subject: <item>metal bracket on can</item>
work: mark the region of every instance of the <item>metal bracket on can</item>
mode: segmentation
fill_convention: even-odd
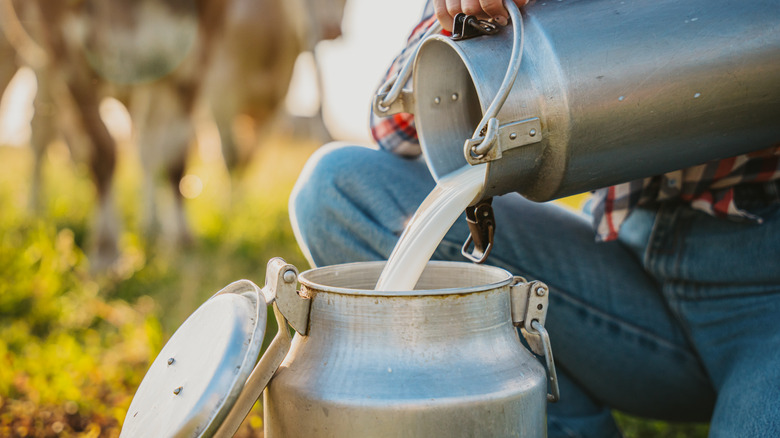
[[[297,268],[277,256],[268,262],[266,273],[266,285],[262,290],[266,300],[266,304],[274,303],[279,309],[289,325],[299,333],[304,336],[308,334],[308,324],[311,300],[301,296],[296,287],[298,272]]]
[[[545,358],[550,386],[550,392],[547,396],[548,402],[557,402],[560,397],[558,381],[549,336],[544,327],[548,304],[549,289],[543,282],[537,281],[528,282],[525,278],[516,276],[513,283],[510,287],[511,311],[513,324],[521,328],[521,332],[533,352]]]
[[[372,109],[375,115],[384,117],[400,113],[414,114],[415,96],[411,90],[401,90],[396,99],[386,103],[390,90],[388,89],[382,90],[373,98]]]
[[[493,118],[488,121],[484,134],[467,140],[464,145],[465,157],[469,164],[475,165],[492,161],[502,158],[504,152],[527,145],[541,142],[543,138],[540,118],[533,117],[499,126],[498,119]]]
[[[519,72],[521,64],[524,46],[524,30],[522,18],[518,7],[511,1],[504,1],[505,6],[509,14],[516,37],[513,45],[507,70],[501,84],[496,92],[495,98],[484,112],[483,116],[471,138],[466,140],[464,146],[464,155],[468,163],[472,165],[492,160],[483,160],[491,149],[497,149],[499,125],[497,115],[507,98]],[[500,150],[498,153],[500,158]]]
[[[266,284],[261,291],[267,305],[272,304],[278,327],[277,333],[273,340],[252,371],[234,405],[214,436],[218,438],[225,438],[233,436],[283,361],[291,347],[292,337],[288,328],[288,324],[299,333],[305,336],[308,332],[308,323],[311,300],[300,295],[296,289],[297,284],[298,270],[294,265],[286,263],[282,258],[277,257],[270,260],[267,265],[266,276]]]

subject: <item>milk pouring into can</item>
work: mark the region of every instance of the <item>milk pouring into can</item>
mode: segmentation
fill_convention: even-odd
[[[544,327],[547,308],[547,288],[542,282],[528,282],[499,268],[456,262],[427,262],[446,230],[481,191],[485,166],[465,167],[442,180],[417,212],[398,244],[393,265],[380,262],[329,266],[298,274],[296,268],[277,258],[268,263],[266,286],[261,289],[246,280],[233,283],[206,302],[177,331],[154,362],[132,402],[123,429],[122,436],[231,436],[262,393],[264,410],[265,437],[341,437],[364,436],[387,437],[510,437],[541,438],[546,436],[546,404],[559,398],[550,342]],[[265,323],[265,303],[272,303],[280,330],[259,362],[254,363]],[[546,360],[547,369],[521,344],[516,327],[520,327],[533,351]],[[298,332],[291,340],[288,325]]]
[[[265,437],[341,437],[364,436],[387,437],[510,437],[541,438],[546,436],[546,404],[559,398],[550,342],[544,327],[547,308],[547,288],[542,282],[528,282],[499,268],[458,262],[427,262],[442,236],[483,187],[484,166],[466,167],[441,181],[411,221],[397,247],[395,265],[378,262],[328,266],[298,274],[296,268],[277,258],[268,263],[266,286],[261,289],[245,280],[230,285],[204,304],[176,332],[155,361],[130,405],[122,436],[231,436],[262,393]],[[280,331],[258,363],[254,364],[262,334],[257,327],[265,325],[265,303],[272,303]],[[516,327],[520,327],[533,351],[546,360],[547,369],[521,344]],[[212,358],[209,345],[233,345],[234,351]],[[243,315],[243,323],[224,316]],[[246,325],[246,318],[254,315],[255,324]],[[298,332],[291,340],[288,324]]]
[[[390,275],[375,289],[385,263],[359,263],[318,268],[303,272],[277,258],[268,263],[265,288],[240,280],[217,293],[186,321],[163,349],[139,387],[125,419],[122,436],[231,436],[262,393],[266,437],[325,436],[430,436],[541,437],[546,436],[545,403],[558,398],[551,348],[544,328],[548,291],[543,283],[526,281],[498,268],[467,263],[429,262],[419,275],[410,272],[402,289]],[[780,110],[780,37],[776,2],[759,0],[739,9],[724,1],[634,1],[593,0],[586,2],[539,2],[527,8],[525,18],[508,3],[513,28],[458,43],[436,34],[425,40],[414,61],[414,95],[393,87],[377,99],[375,108],[388,115],[395,111],[414,112],[427,164],[440,184],[454,171],[482,172],[485,178],[458,195],[458,207],[515,190],[531,199],[545,200],[771,145],[780,135],[775,116]],[[266,352],[257,360],[267,317],[266,305],[271,304],[280,329]],[[545,359],[547,370],[520,344],[515,326],[519,326],[533,351]],[[426,259],[449,225],[441,225],[421,259]],[[695,12],[698,28],[670,25]],[[612,64],[591,62],[607,51],[620,54]],[[725,77],[741,86],[729,88],[718,81]],[[716,125],[694,123],[705,116]],[[443,223],[456,220],[453,211]],[[644,74],[648,64],[656,74]],[[292,340],[288,326],[297,332]]]
[[[231,284],[206,302],[180,327],[155,360],[134,397],[123,426],[122,436],[232,436],[262,393],[265,437],[342,437],[363,436],[386,437],[546,437],[545,413],[548,400],[558,399],[549,340],[543,326],[547,308],[547,287],[540,282],[527,282],[499,268],[460,262],[429,262],[413,290],[385,292],[373,290],[385,263],[373,262],[328,266],[297,274],[296,268],[277,258],[268,263],[266,287],[260,288],[245,280]],[[266,303],[271,303],[280,329],[260,361],[256,362],[266,320]],[[552,393],[548,395],[548,376],[542,364],[520,342],[515,325],[520,326],[534,351],[547,359]],[[289,325],[297,330],[294,339],[290,339]]]
[[[384,291],[403,290],[412,290],[431,256],[449,229],[466,207],[472,204],[481,191],[485,176],[485,165],[465,166],[441,179],[432,192],[426,198],[410,220],[389,258],[376,286],[376,290]]]

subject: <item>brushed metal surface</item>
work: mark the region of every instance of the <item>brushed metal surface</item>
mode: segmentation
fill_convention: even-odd
[[[490,163],[483,197],[517,191],[530,199],[544,201],[773,146],[780,140],[780,20],[780,1],[758,0],[737,7],[728,0],[588,0],[534,2],[524,9],[525,44],[520,73],[498,117],[501,125],[534,117],[540,117],[543,141],[504,152],[503,157]],[[503,79],[515,35],[506,27],[499,34],[455,42],[441,35],[429,37],[418,51],[414,67],[415,119],[426,160],[437,178],[466,164],[463,152],[464,139],[469,139]],[[438,106],[433,99],[455,93],[462,97],[455,102],[444,98]]]
[[[372,290],[384,263],[360,263],[319,268],[301,273],[302,293],[312,299],[309,336],[295,336],[291,350],[264,393],[265,437],[343,437],[360,436],[383,437],[541,437],[546,435],[545,419],[547,385],[544,367],[522,346],[511,319],[510,291],[513,275],[499,268],[462,263],[432,262],[424,272],[415,291],[377,292]]]

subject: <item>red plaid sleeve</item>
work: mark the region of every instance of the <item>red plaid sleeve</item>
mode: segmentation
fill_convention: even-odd
[[[633,210],[637,206],[674,199],[678,199],[689,204],[692,208],[716,217],[761,223],[763,219],[737,206],[740,200],[736,194],[735,187],[742,184],[754,184],[758,183],[773,184],[780,180],[780,147],[773,147],[751,153],[714,161],[642,180],[634,181],[598,190],[593,193],[592,211],[594,226],[599,241],[608,241],[617,239],[622,224]]]

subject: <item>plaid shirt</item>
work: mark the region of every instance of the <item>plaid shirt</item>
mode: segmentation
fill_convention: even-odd
[[[740,199],[734,188],[742,184],[767,183],[774,184],[774,198],[780,196],[776,191],[780,186],[780,154],[780,145],[765,150],[714,161],[652,177],[600,189],[593,192],[592,213],[596,239],[600,241],[608,241],[617,239],[621,225],[636,207],[675,199],[690,204],[692,208],[705,212],[713,216],[761,223],[763,219],[738,207]],[[381,148],[400,155],[413,157],[422,154],[412,114],[401,113],[389,117],[379,118],[372,114],[370,122],[373,136]],[[414,29],[408,40],[407,45],[388,70],[385,80],[398,72],[435,19],[432,7],[428,1],[421,21]]]

